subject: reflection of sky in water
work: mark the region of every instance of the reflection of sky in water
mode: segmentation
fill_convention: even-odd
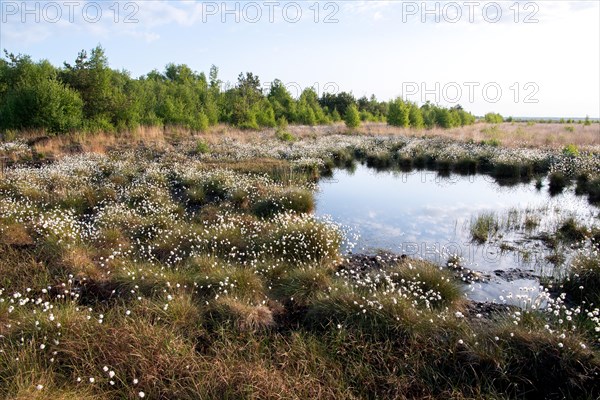
[[[336,170],[333,178],[322,180],[317,198],[317,215],[331,215],[334,221],[347,225],[358,231],[361,238],[354,249],[354,253],[385,249],[444,263],[448,254],[457,252],[463,256],[471,268],[483,271],[520,267],[518,253],[510,252],[501,254],[496,245],[477,246],[471,242],[469,227],[471,219],[483,212],[495,212],[498,216],[516,208],[521,210],[543,208],[548,209],[541,222],[541,229],[555,225],[559,217],[553,214],[558,207],[563,215],[578,215],[583,221],[590,221],[598,212],[597,208],[589,206],[585,197],[577,197],[572,190],[551,198],[547,191],[547,185],[539,191],[534,187],[534,182],[512,186],[500,186],[490,177],[485,175],[469,176],[452,175],[444,178],[431,171],[415,171],[410,173],[390,172],[378,172],[359,165],[353,173],[343,170]]]

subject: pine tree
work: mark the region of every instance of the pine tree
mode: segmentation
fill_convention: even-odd
[[[360,115],[356,106],[356,105],[352,104],[347,108],[346,113],[344,119],[345,123],[348,128],[353,129],[359,127],[361,123],[360,116]]]

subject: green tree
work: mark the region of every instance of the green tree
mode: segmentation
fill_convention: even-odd
[[[74,65],[64,62],[65,69],[62,73],[61,79],[79,93],[84,103],[83,108],[84,117],[92,125],[103,128],[112,128],[111,117],[110,113],[117,107],[113,102],[113,95],[114,91],[111,82],[112,71],[108,65],[108,60],[102,47],[98,46],[92,49],[89,56],[85,50],[80,51]]]
[[[264,97],[261,90],[259,77],[251,73],[241,74],[238,77],[238,82],[236,87],[227,91],[224,103],[224,108],[226,111],[228,122],[244,129],[258,129],[257,115],[260,109]]]
[[[451,109],[457,114],[460,121],[459,125],[461,126],[470,125],[474,124],[476,119],[475,118],[472,114],[467,112],[459,105],[456,106]]]
[[[426,128],[429,129],[433,128],[436,124],[436,113],[435,111],[436,107],[428,101],[420,107],[423,118],[425,125]]]
[[[266,96],[261,89],[259,77],[251,73],[240,74],[236,86],[228,90],[223,90],[217,67],[211,66],[208,78],[203,72],[197,73],[185,64],[168,63],[162,73],[156,70],[134,80],[127,71],[111,70],[103,47],[97,46],[88,53],[84,50],[80,52],[72,65],[65,62],[63,69],[57,69],[45,60],[34,64],[28,56],[8,54],[0,60],[0,129],[42,128],[54,133],[69,131],[82,128],[87,131],[122,131],[141,125],[177,125],[196,130],[203,130],[219,122],[225,122],[244,128],[274,127],[278,119],[308,125],[325,124],[348,118],[349,126],[355,125],[354,111],[358,111],[359,121],[387,121],[392,125],[418,128],[436,126],[451,127],[475,123],[475,118],[459,106],[447,109],[427,103],[420,108],[399,98],[388,103],[378,101],[374,95],[356,100],[351,92],[325,93],[320,99],[313,88],[306,88],[298,99],[294,98],[279,80],[275,81]]]
[[[364,96],[357,100],[358,108],[361,113],[366,112],[373,117],[368,120],[381,120],[386,115],[387,111],[387,107],[386,103],[382,103],[376,100],[375,95],[371,95],[370,99]]]
[[[346,111],[349,106],[356,103],[354,96],[350,93],[345,92],[341,92],[336,94],[324,93],[319,100],[319,105],[324,108],[331,110],[337,109],[340,115],[346,115]]]
[[[2,91],[2,97],[0,97],[0,129],[46,129],[50,134],[62,133],[77,129],[81,126],[83,102],[77,93],[58,80],[58,71],[46,60],[35,63],[27,56],[16,55],[5,52],[7,59],[0,64],[0,87]]]
[[[445,108],[441,108],[437,107],[435,111],[435,123],[440,127],[446,129],[453,127],[453,119],[451,114],[449,110]]]
[[[288,121],[295,121],[297,118],[296,114],[297,112],[297,103],[284,85],[280,80],[276,79],[271,85],[268,96],[267,97],[272,107],[275,114],[275,118],[278,120],[283,117]]]
[[[410,126],[416,129],[423,129],[425,125],[424,119],[421,110],[416,104],[412,103],[410,104],[409,115],[409,120]]]
[[[393,126],[404,127],[408,127],[410,124],[410,109],[409,105],[400,98],[398,98],[389,103],[389,109],[387,119],[388,124]]]
[[[256,113],[256,120],[258,125],[264,127],[276,127],[276,122],[275,113],[271,104],[267,99],[264,99],[257,112]]]
[[[359,127],[361,123],[360,115],[357,107],[353,104],[351,104],[347,109],[344,118],[345,123],[348,128],[353,129]]]
[[[341,116],[336,108],[335,108],[331,114],[331,118],[333,122],[338,122],[342,120]]]
[[[329,120],[320,105],[317,94],[313,88],[307,88],[302,93],[298,101],[298,122],[307,125],[312,125],[328,123]]]

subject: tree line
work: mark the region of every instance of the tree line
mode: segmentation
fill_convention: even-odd
[[[460,107],[446,108],[429,103],[420,106],[399,98],[388,102],[376,100],[375,96],[356,98],[350,93],[324,93],[320,98],[314,88],[307,88],[295,99],[280,80],[275,80],[266,91],[262,89],[259,77],[251,73],[240,74],[234,86],[224,89],[217,66],[212,66],[208,74],[195,72],[187,65],[168,64],[162,72],[155,70],[139,78],[132,78],[128,72],[111,69],[104,50],[100,45],[88,52],[81,51],[73,63],[66,62],[59,69],[46,60],[35,62],[29,56],[5,52],[4,58],[0,58],[0,130],[44,129],[52,135],[77,131],[92,132],[115,132],[133,129],[141,125],[156,126],[175,125],[201,131],[221,122],[245,129],[255,129],[293,124],[314,125],[329,124],[344,120],[349,127],[355,127],[366,121],[386,122],[398,127],[430,128],[434,127],[451,128],[475,123],[475,117]]]

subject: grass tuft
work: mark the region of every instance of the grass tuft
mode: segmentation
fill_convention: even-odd
[[[268,307],[261,305],[251,305],[240,301],[230,297],[223,297],[212,302],[205,312],[204,318],[209,329],[217,329],[218,326],[223,327],[232,328],[238,331],[245,332],[254,332],[266,330],[274,326],[274,320],[272,311]]]
[[[483,213],[476,218],[474,222],[472,220],[470,229],[473,240],[479,243],[484,243],[488,241],[489,237],[494,235],[498,231],[499,227],[497,216],[493,213]]]

